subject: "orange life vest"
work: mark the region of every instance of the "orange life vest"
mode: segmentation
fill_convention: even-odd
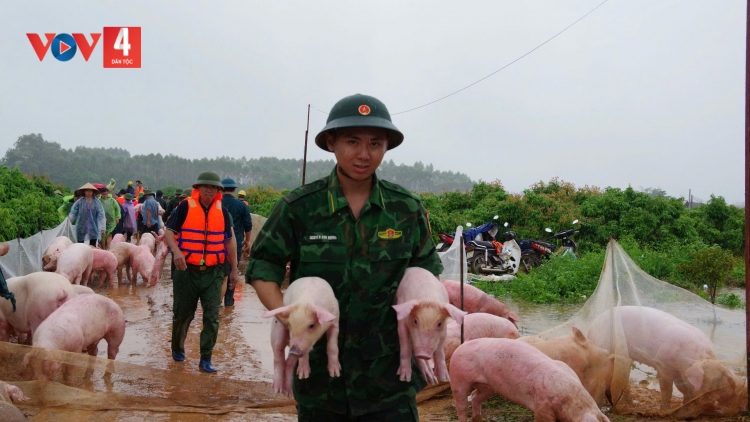
[[[179,233],[178,246],[185,257],[187,264],[212,266],[224,263],[226,255],[225,236],[225,224],[221,204],[220,196],[218,195],[210,207],[208,213],[208,218],[206,222],[206,214],[200,203],[200,193],[194,189],[192,197],[186,198],[188,205],[188,213]]]
[[[141,193],[145,191],[146,190],[142,187],[137,187],[135,190],[135,198],[139,198],[138,197],[140,194]]]

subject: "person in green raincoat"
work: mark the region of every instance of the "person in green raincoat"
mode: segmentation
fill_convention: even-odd
[[[100,201],[101,201],[103,207],[106,220],[106,237],[102,239],[103,247],[106,251],[112,238],[112,234],[121,217],[121,212],[119,203],[113,198],[109,196],[109,190],[106,188],[100,189],[101,197]]]

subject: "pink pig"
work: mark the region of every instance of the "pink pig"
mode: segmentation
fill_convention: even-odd
[[[397,315],[400,352],[400,365],[397,373],[402,381],[410,381],[412,372],[411,359],[413,352],[421,371],[428,383],[435,384],[439,381],[450,381],[445,360],[444,350],[447,328],[447,317],[452,317],[459,325],[467,314],[449,303],[448,294],[440,281],[431,273],[423,268],[412,267],[407,268],[397,290],[394,308]],[[433,358],[435,365],[435,375],[426,362]]]
[[[55,271],[57,266],[57,261],[61,252],[72,244],[72,242],[67,236],[57,236],[50,244],[45,251],[42,257],[42,262],[45,271]]]
[[[126,241],[126,240],[125,236],[121,233],[119,233],[114,235],[109,245],[109,248],[111,252],[112,247],[118,244]]]
[[[156,240],[157,244],[155,258],[152,267],[150,275],[148,279],[148,283],[147,287],[151,287],[155,286],[161,277],[163,269],[165,259],[169,252],[169,248],[164,240],[164,234],[160,234],[162,235],[157,235]]]
[[[130,257],[137,247],[136,245],[126,242],[122,242],[110,247],[109,251],[114,254],[117,259],[117,278],[119,283],[122,283],[122,271],[124,266],[126,272],[126,276],[128,280],[134,279],[130,263]]]
[[[614,361],[615,357],[606,350],[589,341],[578,328],[572,327],[573,335],[560,337],[544,341],[528,343],[550,357],[563,362],[573,369],[584,387],[599,405],[607,405],[607,399],[612,400],[609,396],[609,388],[614,372]]]
[[[465,316],[463,320],[464,330],[464,341],[467,341],[479,338],[501,338],[516,339],[520,337],[519,332],[512,322],[507,319],[498,316],[485,313],[473,313]],[[460,339],[461,325],[451,320],[448,324],[446,341],[444,347],[446,359],[450,359],[454,351],[460,344]]]
[[[1,381],[0,382],[0,388],[4,390],[12,402],[21,402],[29,400],[29,398],[25,396],[22,390],[18,387],[14,385]]]
[[[140,240],[138,244],[138,246],[142,246],[143,245],[147,246],[152,254],[154,253],[155,245],[156,247],[156,240],[155,236],[151,233],[147,232],[142,234]]]
[[[104,283],[105,281],[109,281],[111,287],[117,285],[117,280],[115,277],[115,271],[118,265],[118,259],[113,253],[105,250],[97,249],[92,249],[93,255],[92,271],[88,281],[86,279],[83,285],[87,285],[89,280],[93,279],[94,274],[98,272],[100,273],[100,282]],[[105,273],[104,280],[102,280],[101,273]]]
[[[634,360],[650,366],[657,370],[661,395],[661,409],[669,409],[673,390],[673,382],[683,395],[683,403],[687,403],[694,398],[712,390],[724,401],[734,400],[739,382],[732,373],[718,362],[710,339],[699,329],[665,312],[653,308],[633,306],[621,306],[605,312],[596,317],[588,331],[589,340],[600,347],[610,350],[611,317],[614,313],[616,326],[621,325],[630,358]]]
[[[73,284],[80,284],[82,280],[87,280],[83,283],[86,284],[92,268],[93,262],[93,249],[88,245],[81,243],[76,243],[63,250],[58,258],[56,273],[63,275]]]
[[[473,420],[481,420],[481,404],[495,393],[534,412],[534,420],[538,422],[609,422],[608,418],[602,414],[597,405],[581,384],[574,371],[563,362],[553,360],[529,344],[510,339],[480,338],[465,343],[457,348],[452,356],[450,370],[451,386],[459,422],[466,422],[468,417],[468,396],[472,389],[476,389],[471,398]]]
[[[507,305],[477,288],[464,282],[464,310],[469,313],[486,313],[509,319],[517,328],[519,319],[517,315]],[[448,293],[451,305],[461,308],[461,292],[460,294],[461,282],[450,280],[446,280],[442,282]]]
[[[115,302],[101,295],[94,294],[78,295],[69,300],[45,319],[34,333],[33,340],[35,346],[48,349],[78,353],[86,349],[89,355],[96,356],[98,352],[98,343],[103,339],[107,341],[107,354],[109,359],[115,359],[125,334],[125,323],[123,312]],[[59,369],[59,363],[52,361],[46,361],[41,364],[41,375],[38,367],[35,368],[35,375],[50,377]],[[31,358],[42,353],[34,349],[26,355],[23,362],[24,369],[29,363]]]
[[[331,287],[326,280],[316,277],[305,277],[296,280],[290,284],[283,296],[284,306],[262,314],[266,318],[275,316],[271,333],[271,341],[274,352],[274,377],[273,388],[275,392],[291,396],[294,364],[298,362],[297,374],[301,380],[306,378],[310,375],[309,352],[323,334],[327,334],[327,352],[329,376],[334,377],[340,376],[341,367],[338,357],[339,309],[338,302]],[[285,347],[290,345],[289,356],[285,359]]]
[[[130,264],[132,271],[132,277],[131,282],[135,283],[137,275],[140,274],[145,284],[150,278],[155,259],[147,245],[140,245],[135,248],[130,256]]]
[[[11,328],[16,330],[19,334],[26,333],[32,336],[37,328],[45,318],[67,301],[77,295],[67,278],[57,274],[46,272],[36,272],[24,276],[11,278],[7,280],[9,291],[14,293],[16,301],[16,311],[14,312],[10,301],[0,299],[0,310],[4,318],[0,318],[0,340],[7,341]]]

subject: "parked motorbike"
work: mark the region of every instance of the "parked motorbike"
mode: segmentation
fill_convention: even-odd
[[[475,228],[472,227],[471,223],[466,223],[467,227],[467,230],[463,232],[464,242],[466,248],[470,240],[493,241],[498,231],[498,227],[495,221],[500,217],[496,215],[492,219],[494,220]],[[439,233],[438,236],[440,240],[436,246],[437,253],[447,251],[454,242],[455,234]]]
[[[493,228],[485,233],[492,236],[489,240],[479,240],[475,239],[467,242],[467,265],[473,274],[516,274],[519,268],[519,264],[521,256],[521,249],[514,239],[507,239],[504,243],[500,243],[497,237],[498,228],[495,223]],[[493,220],[497,220],[498,216],[495,216]],[[507,222],[503,226],[508,227]]]
[[[565,254],[572,253],[577,258],[575,254],[577,247],[576,243],[569,237],[580,230],[576,228],[562,231],[553,235],[549,240],[562,240],[563,249],[558,249],[554,243],[546,241],[531,239],[520,239],[518,243],[522,251],[520,262],[520,270],[527,273],[533,268],[540,266],[543,258],[548,258],[554,253],[560,253]],[[506,238],[515,239],[515,233],[511,231],[505,233]],[[552,233],[551,228],[545,228],[545,232]],[[579,220],[575,219],[572,224],[578,224]]]

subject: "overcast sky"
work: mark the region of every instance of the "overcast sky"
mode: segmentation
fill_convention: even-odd
[[[356,93],[374,95],[394,113],[430,102],[482,78],[539,45],[595,7],[602,0],[538,1],[401,1],[297,2],[275,1],[212,2],[174,1],[81,2],[70,1],[3,1],[0,10],[0,156],[23,134],[38,133],[68,149],[77,146],[126,148],[133,154],[161,153],[193,158],[226,156],[302,158],[308,102],[326,113],[339,98]],[[509,191],[519,192],[537,181],[556,177],[580,185],[645,188],[658,186],[674,196],[708,198],[713,192],[733,203],[744,199],[744,114],[745,2],[740,0],[667,1],[610,0],[585,19],[517,63],[461,93],[419,110],[393,116],[394,124],[406,135],[403,145],[385,155],[398,163],[430,162],[438,169],[464,172],[477,181],[500,179]],[[69,62],[59,62],[49,53],[40,63],[25,33],[101,33],[104,26],[140,26],[142,30],[142,69],[104,69],[101,40],[87,63],[79,52]],[[326,114],[313,110],[310,117],[310,140],[325,124]],[[333,158],[310,143],[309,159]]]

